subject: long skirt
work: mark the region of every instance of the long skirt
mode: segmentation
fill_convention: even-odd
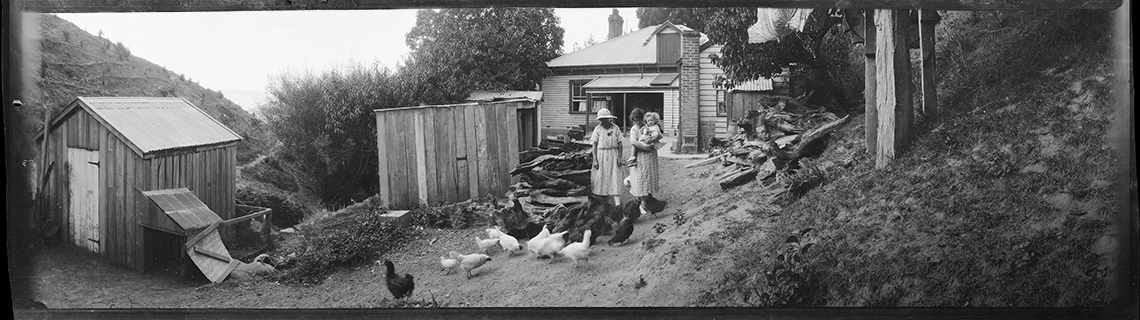
[[[591,168],[591,176],[592,190],[594,194],[608,196],[620,195],[624,190],[623,182],[625,175],[624,168],[618,164],[622,159],[618,149],[601,149],[597,151],[597,158],[595,160],[599,167],[598,169]]]
[[[639,197],[657,193],[658,191],[659,170],[658,159],[656,150],[649,152],[637,151],[637,162],[636,166],[630,168],[630,194],[634,196]]]

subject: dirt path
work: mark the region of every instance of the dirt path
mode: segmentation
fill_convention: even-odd
[[[559,258],[552,263],[545,259],[540,260],[529,254],[510,256],[497,247],[491,251],[492,260],[468,279],[459,271],[446,276],[440,271],[438,256],[450,250],[470,253],[476,250],[473,236],[486,236],[482,228],[455,230],[425,230],[426,235],[409,243],[402,249],[385,257],[395,263],[398,272],[414,274],[417,284],[414,299],[433,300],[447,307],[638,306],[692,306],[704,289],[709,289],[720,276],[725,260],[734,258],[727,253],[695,245],[733,219],[745,216],[754,206],[741,199],[755,193],[747,187],[722,193],[714,180],[721,167],[714,165],[685,169],[694,160],[664,160],[662,164],[663,198],[670,202],[665,211],[655,216],[643,216],[635,225],[635,233],[625,245],[614,247],[604,243],[610,235],[599,236],[599,244],[593,246],[589,262],[576,267],[570,259]],[[372,265],[337,272],[320,285],[305,287],[288,286],[265,281],[229,282],[215,285],[180,282],[168,276],[139,274],[67,248],[55,248],[38,254],[35,298],[51,308],[185,308],[363,308],[380,306],[382,300],[391,298],[384,285],[383,269]],[[678,227],[672,216],[681,212],[688,221]],[[665,226],[661,234],[654,230],[655,223]]]

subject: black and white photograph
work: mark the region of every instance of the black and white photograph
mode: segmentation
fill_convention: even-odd
[[[1130,0],[1053,1],[762,1],[581,2],[313,0],[169,1],[19,0],[4,3],[4,112],[8,280],[15,318],[159,317],[212,311],[212,317],[526,317],[555,317],[886,318],[1136,318],[1138,221]]]

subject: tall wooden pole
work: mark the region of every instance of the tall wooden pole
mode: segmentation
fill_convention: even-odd
[[[1132,55],[1132,25],[1130,9],[1131,5],[1130,1],[1125,1],[1113,13],[1114,66],[1115,70],[1112,82],[1112,95],[1116,114],[1112,121],[1116,147],[1116,178],[1114,182],[1117,211],[1112,232],[1115,239],[1116,268],[1106,281],[1115,285],[1112,289],[1116,298],[1116,307],[1135,307],[1137,299],[1134,280],[1137,276],[1139,260],[1137,253],[1137,194],[1132,187],[1136,182],[1136,176],[1134,86]]]
[[[876,156],[876,168],[884,168],[900,153],[908,147],[913,113],[910,89],[910,60],[906,40],[906,20],[908,15],[906,10],[875,10],[876,38],[876,77],[877,83],[876,98],[878,109],[878,130]]]
[[[874,10],[864,10],[864,21],[863,25],[864,31],[865,77],[864,99],[865,101],[865,146],[867,154],[872,155],[876,155],[877,143],[878,117],[876,95],[876,75],[875,38],[876,28],[874,16]]]
[[[923,114],[928,117],[937,117],[939,112],[937,102],[937,95],[935,73],[935,41],[934,28],[940,18],[934,10],[919,10],[919,32],[921,56],[921,78],[922,104]]]

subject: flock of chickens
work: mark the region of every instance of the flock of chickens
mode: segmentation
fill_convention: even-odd
[[[442,270],[448,274],[457,269],[463,270],[469,280],[473,270],[478,268],[491,261],[491,257],[484,253],[497,244],[511,256],[522,252],[522,246],[517,239],[496,227],[485,229],[489,237],[482,240],[479,236],[475,236],[476,244],[482,253],[461,254],[455,251],[449,251],[447,255],[439,257]],[[552,233],[545,225],[541,232],[526,242],[527,250],[539,258],[550,258],[550,264],[559,256],[570,258],[577,266],[579,261],[588,262],[588,258],[593,239],[591,230],[585,230],[582,241],[567,244],[565,237],[568,231]],[[398,299],[410,296],[414,289],[414,278],[411,274],[397,275],[392,261],[385,260],[383,263],[387,269],[386,276],[387,287],[394,297]],[[632,232],[632,220],[627,218],[622,220],[614,236],[610,240],[610,244],[625,242]]]

